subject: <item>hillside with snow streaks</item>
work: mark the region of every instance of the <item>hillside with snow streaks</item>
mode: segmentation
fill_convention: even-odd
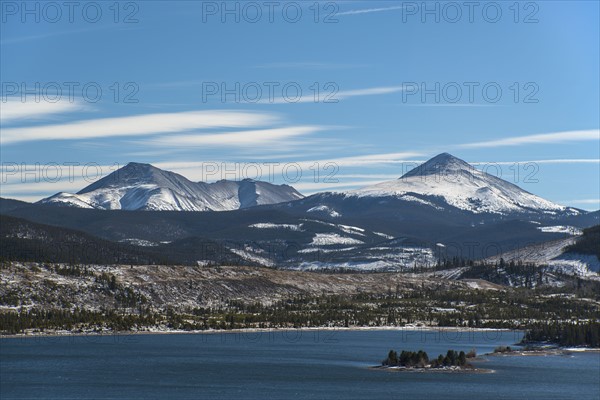
[[[341,217],[341,214],[331,208],[324,205],[319,205],[321,206],[316,206],[311,208],[306,211],[312,213],[317,213],[325,215],[327,215],[332,218],[336,218]]]
[[[582,230],[578,228],[570,226],[556,225],[558,226],[546,226],[538,227],[539,230],[546,233],[565,233],[573,236],[577,236],[582,234]]]
[[[348,245],[363,244],[364,242],[353,238],[342,236],[336,233],[317,233],[313,239],[310,245]]]
[[[263,229],[286,229],[294,231],[301,231],[302,225],[303,224],[285,224],[265,223],[257,223],[249,225],[250,228]]]
[[[569,275],[574,275],[588,277],[597,277],[600,272],[600,260],[594,255],[576,253],[567,251],[568,247],[576,242],[577,237],[571,237],[532,245],[500,254],[486,259],[487,262],[498,263],[502,258],[506,263],[513,262],[531,263],[535,265],[546,266],[548,270]]]

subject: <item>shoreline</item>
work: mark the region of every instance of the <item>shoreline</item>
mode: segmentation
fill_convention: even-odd
[[[479,328],[457,327],[417,326],[406,326],[402,327],[396,326],[355,326],[353,327],[309,327],[295,328],[291,327],[287,328],[248,328],[216,330],[193,330],[189,331],[179,330],[151,330],[129,331],[113,331],[109,330],[97,332],[98,331],[82,332],[60,331],[36,332],[32,332],[13,334],[9,335],[5,334],[0,334],[0,339],[11,338],[67,337],[104,336],[122,336],[145,335],[177,335],[186,334],[203,335],[245,333],[261,333],[295,331],[317,332],[320,331],[332,332],[339,331],[382,331],[417,332],[421,331],[426,332],[499,332],[522,332],[521,330],[504,328]]]
[[[593,353],[600,352],[600,348],[576,347],[564,347],[556,346],[554,347],[543,347],[524,350],[526,349],[517,349],[510,352],[494,352],[482,354],[486,356],[501,357],[516,357],[523,356],[528,357],[562,355],[570,355],[574,353]]]
[[[489,369],[485,369],[473,367],[463,368],[460,367],[456,368],[449,367],[437,368],[417,368],[399,367],[377,366],[373,366],[368,369],[377,370],[384,370],[382,371],[397,373],[395,372],[414,373],[459,373],[482,374],[486,374],[495,373],[497,370]]]
[[[310,333],[327,332],[382,331],[415,332],[434,333],[442,334],[446,332],[462,332],[466,333],[485,332],[523,332],[523,330],[503,328],[479,328],[457,327],[415,326],[406,326],[402,327],[394,326],[356,326],[352,327],[328,327],[276,328],[250,328],[215,330],[197,330],[193,331],[173,330],[127,331],[112,331],[108,330],[99,332],[94,331],[86,332],[55,331],[45,332],[30,332],[11,335],[1,334],[0,339],[25,339],[58,338],[93,337],[122,337],[142,335],[193,335],[242,334],[267,333],[304,332]],[[600,352],[600,348],[578,347],[562,347],[546,343],[543,347],[528,350],[516,349],[509,353],[497,353],[491,352],[478,355],[478,358],[482,356],[530,356],[567,355],[573,353]],[[527,344],[514,343],[515,346],[526,346]],[[388,369],[379,366],[369,368]],[[488,360],[480,359],[475,361],[483,362]],[[458,372],[449,370],[445,372]]]
[[[543,347],[530,349],[516,349],[509,352],[490,352],[479,355],[471,360],[474,364],[489,361],[489,359],[481,357],[515,357],[558,356],[568,356],[574,353],[600,353],[600,348],[568,347],[549,347],[548,345]],[[388,372],[419,373],[465,373],[482,374],[495,373],[496,370],[484,368],[479,368],[472,364],[462,367],[458,366],[448,367],[433,367],[429,366],[421,367],[392,366],[386,365],[378,365],[367,367],[372,370],[380,370]]]

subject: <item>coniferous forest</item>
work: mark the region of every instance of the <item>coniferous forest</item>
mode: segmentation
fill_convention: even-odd
[[[595,348],[600,348],[600,322],[582,322],[578,323],[559,323],[537,324],[531,327],[527,332],[523,342],[526,343],[545,342],[554,343],[563,346],[589,346]]]

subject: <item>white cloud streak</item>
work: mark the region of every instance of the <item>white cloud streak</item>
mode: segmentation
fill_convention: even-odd
[[[396,164],[400,163],[415,164],[422,162],[412,159],[421,155],[423,153],[409,152],[402,152],[398,153],[388,153],[364,155],[325,159],[301,160],[293,160],[279,161],[275,160],[262,163],[249,163],[245,162],[235,163],[231,163],[220,161],[205,161],[201,162],[195,161],[166,161],[153,164],[159,168],[173,170],[177,172],[182,171],[196,171],[201,170],[209,164],[214,165],[223,165],[223,169],[227,169],[235,164],[243,166],[246,165],[258,164],[273,165],[276,171],[282,170],[285,165],[293,163],[308,171],[310,167],[316,164],[323,166],[326,164],[331,163],[339,167],[368,166],[374,166],[388,164]]]
[[[122,117],[86,120],[54,125],[3,129],[0,143],[5,144],[42,140],[69,140],[123,136],[133,136],[190,131],[196,129],[221,128],[236,128],[271,125],[279,120],[275,115],[260,113],[214,110],[216,111],[200,111],[150,114]]]
[[[378,87],[340,91],[336,93],[333,92],[333,88],[329,88],[329,90],[323,90],[315,100],[314,91],[297,99],[290,95],[290,98],[280,97],[269,99],[265,99],[256,103],[263,104],[287,104],[310,103],[320,104],[335,103],[342,100],[354,97],[381,95],[400,92],[405,90],[405,86],[387,86],[383,87]]]
[[[313,194],[322,191],[339,191],[344,190],[357,189],[362,187],[376,184],[381,183],[381,180],[363,180],[359,181],[321,182],[314,182],[308,181],[300,182],[292,184],[293,187],[305,195],[309,194]]]
[[[560,143],[578,141],[588,141],[595,140],[600,141],[600,130],[584,130],[549,133],[512,137],[501,139],[462,144],[457,146],[459,148],[482,148],[508,146],[516,146],[526,144],[539,144]]]
[[[82,188],[82,185],[88,185],[124,166],[126,164],[114,163],[111,165],[92,162],[71,162],[23,163],[11,162],[7,160],[3,160],[0,170],[0,178],[1,188],[4,189],[24,184],[55,184],[59,183],[78,184],[78,190]]]
[[[393,6],[391,7],[372,8],[366,9],[360,9],[350,10],[342,12],[335,14],[338,16],[351,15],[355,15],[371,13],[382,12],[401,10],[405,8],[405,6]]]
[[[118,163],[102,165],[94,162],[82,163],[73,162],[65,163],[56,162],[25,164],[3,161],[0,171],[0,197],[9,198],[15,198],[26,201],[36,201],[59,192],[69,192],[74,193],[115,171],[124,165]]]
[[[544,160],[529,160],[521,161],[523,160],[513,161],[503,161],[495,162],[497,161],[474,162],[470,162],[470,164],[474,165],[491,164],[504,165],[527,164],[531,163],[540,164],[600,164],[600,159],[546,159]]]
[[[164,146],[189,148],[195,146],[208,146],[239,147],[260,147],[267,143],[275,143],[290,138],[309,134],[324,130],[324,126],[293,126],[278,128],[219,133],[214,134],[180,135],[163,136],[158,138],[151,138],[144,141],[144,144],[165,147]]]
[[[85,110],[86,106],[76,101],[63,100],[55,102],[39,101],[23,101],[19,98],[9,97],[0,101],[0,123],[8,123],[25,119],[40,119],[55,114],[61,114]]]
[[[580,199],[578,200],[570,200],[564,203],[583,204],[594,204],[600,206],[600,199]]]

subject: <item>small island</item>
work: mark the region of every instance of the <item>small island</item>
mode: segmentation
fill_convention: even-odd
[[[458,352],[454,350],[448,350],[446,355],[441,354],[436,358],[430,359],[428,355],[425,351],[421,350],[415,352],[403,350],[398,354],[395,350],[390,350],[386,359],[382,361],[381,365],[375,368],[405,371],[425,370],[432,371],[461,371],[465,370],[472,371],[484,371],[477,369],[467,361],[476,357],[476,353],[473,349],[467,353],[463,351]]]

